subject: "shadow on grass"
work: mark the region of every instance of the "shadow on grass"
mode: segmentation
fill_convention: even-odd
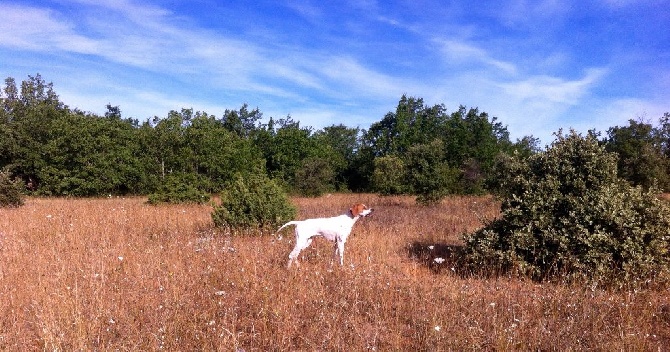
[[[407,248],[409,257],[421,264],[427,267],[432,271],[437,274],[445,271],[449,271],[458,274],[463,270],[460,269],[463,261],[463,245],[447,244],[433,243],[418,241],[413,241]]]

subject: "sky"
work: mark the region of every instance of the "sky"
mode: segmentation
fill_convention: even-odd
[[[448,112],[456,111],[460,105],[479,109],[508,127],[512,141],[530,135],[540,139],[542,146],[550,144],[559,129],[586,133],[591,128],[604,133],[612,126],[627,126],[630,119],[654,123],[670,109],[670,0],[498,0],[494,1],[394,0],[278,0],[274,1],[196,0],[190,1],[168,0],[64,0],[48,1],[0,0],[0,78],[13,77],[17,83],[37,74],[52,84],[61,101],[70,107],[103,115],[107,104],[120,107],[123,118],[147,119],[167,116],[169,111],[190,108],[221,117],[226,109],[239,109],[244,103],[263,112],[264,121],[290,116],[304,127],[321,128],[338,124],[365,129],[395,109],[402,94],[424,99],[426,105],[444,104]]]

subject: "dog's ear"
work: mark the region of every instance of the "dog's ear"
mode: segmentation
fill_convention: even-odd
[[[358,216],[362,213],[365,208],[366,207],[362,204],[356,204],[351,207],[350,212],[353,217],[357,217]]]

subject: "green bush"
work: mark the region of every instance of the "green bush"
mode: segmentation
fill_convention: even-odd
[[[22,190],[23,186],[21,180],[12,180],[8,172],[0,171],[0,207],[18,207],[24,204]]]
[[[523,160],[514,157],[507,160],[505,170],[501,174],[503,187],[501,216],[475,232],[464,236],[464,259],[471,270],[493,273],[513,273],[539,280],[562,278],[569,280],[583,280],[591,283],[613,285],[635,284],[651,278],[667,276],[670,262],[670,210],[666,204],[659,200],[654,189],[645,191],[641,188],[632,186],[617,177],[617,159],[615,154],[606,152],[593,135],[585,137],[572,132],[565,136],[559,133],[557,139],[547,151]]]
[[[268,228],[274,229],[284,223],[293,219],[296,214],[296,210],[285,193],[280,186],[264,174],[256,174],[244,177],[239,175],[227,186],[221,196],[221,204],[214,207],[212,218],[215,226],[235,230],[252,230]]]
[[[162,203],[178,204],[181,203],[192,203],[201,204],[207,202],[210,198],[208,194],[199,190],[198,185],[200,184],[196,175],[192,174],[186,174],[177,173],[167,175],[156,191],[148,196],[148,203],[154,205]]]

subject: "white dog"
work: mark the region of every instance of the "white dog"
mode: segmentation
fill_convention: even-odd
[[[335,255],[339,255],[340,265],[343,265],[344,247],[346,241],[355,223],[360,217],[364,217],[372,213],[373,209],[369,208],[363,204],[356,204],[346,213],[336,217],[308,219],[300,221],[290,221],[279,228],[277,232],[281,231],[285,226],[296,225],[295,231],[296,241],[295,246],[289,255],[288,268],[294,260],[298,266],[297,259],[301,251],[309,246],[314,236],[322,236],[330,241],[336,242]]]

